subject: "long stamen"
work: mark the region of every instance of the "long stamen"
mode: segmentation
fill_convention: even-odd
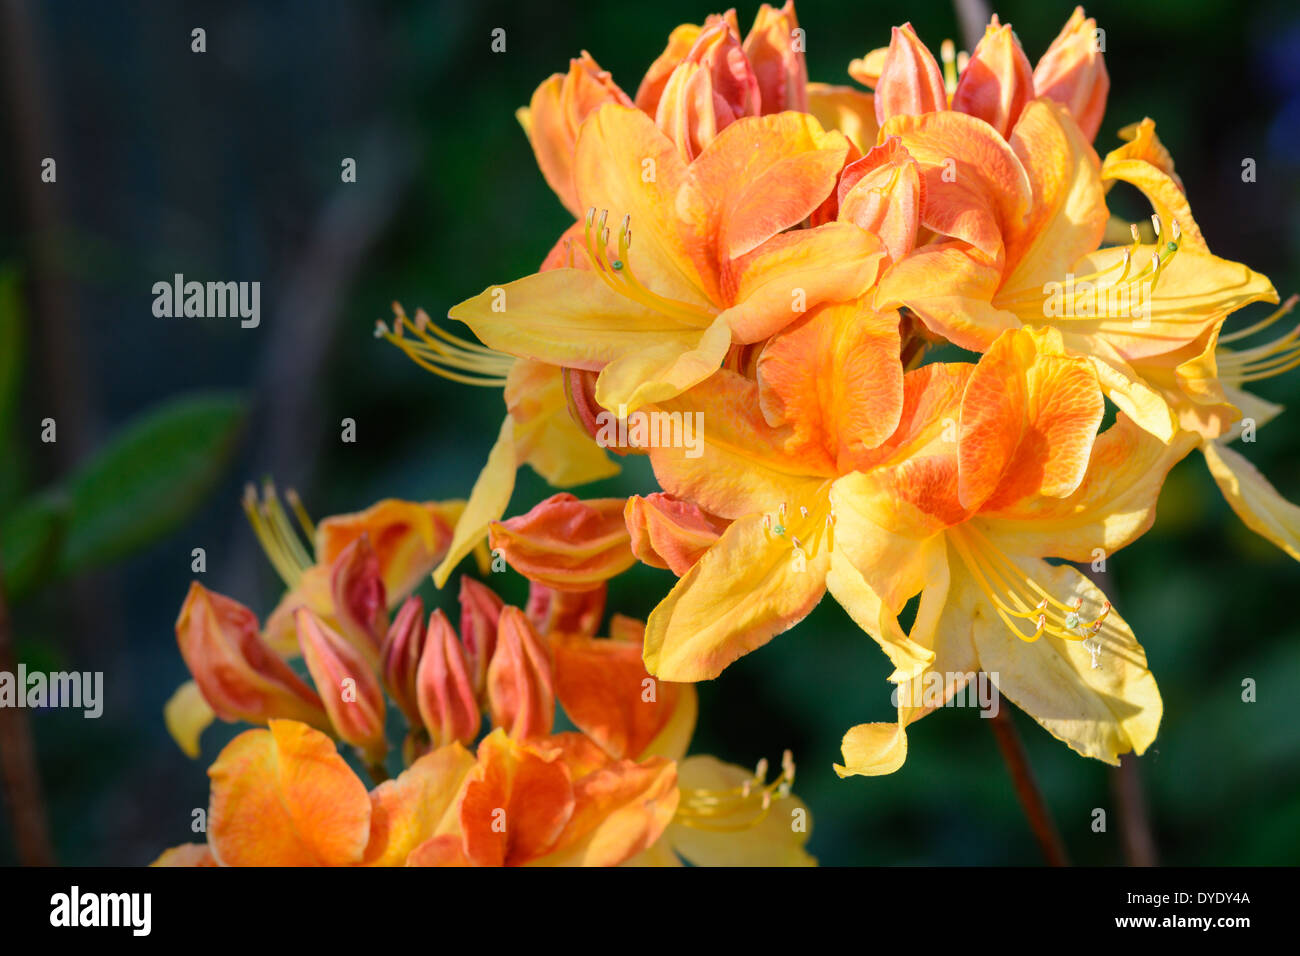
[[[634,275],[629,259],[631,229],[630,216],[624,216],[618,237],[618,259],[612,262],[608,259],[609,231],[606,225],[608,210],[602,210],[598,221],[593,207],[588,210],[584,233],[586,252],[594,270],[613,291],[678,323],[694,328],[711,323],[715,317],[711,312],[692,304],[665,297],[651,291]]]
[[[680,799],[674,821],[692,828],[714,832],[739,832],[751,829],[767,818],[777,800],[789,798],[795,774],[795,765],[789,750],[783,753],[781,773],[769,782],[767,778],[768,764],[765,759],[760,761],[753,775],[734,787],[718,790],[699,788],[680,788]]]
[[[1248,337],[1263,330],[1291,312],[1300,300],[1300,295],[1293,294],[1276,310],[1264,319],[1248,327],[1219,337],[1218,342],[1221,345]]]
[[[421,367],[443,378],[464,384],[485,387],[503,387],[514,362],[514,358],[477,343],[468,342],[439,327],[420,309],[414,322],[407,317],[399,304],[393,303],[395,317],[391,331],[382,321],[376,323],[376,337],[384,338],[399,349]],[[409,339],[405,333],[409,330],[414,337]]]
[[[302,542],[292,528],[275,492],[274,486],[268,482],[264,484],[263,498],[259,499],[256,489],[251,483],[246,486],[242,502],[246,516],[268,559],[287,586],[291,588],[297,585],[304,570],[311,566],[313,562]]]
[[[1136,223],[1130,225],[1134,243],[1124,251],[1121,259],[1111,265],[1087,274],[1069,277],[1075,285],[1086,283],[1097,285],[1091,291],[1099,300],[1124,287],[1129,288],[1128,299],[1141,294],[1140,283],[1149,282],[1149,292],[1153,292],[1156,284],[1170,261],[1179,249],[1180,228],[1176,220],[1171,221],[1169,237],[1166,241],[1159,215],[1152,214],[1152,222],[1156,232],[1156,238],[1148,264],[1131,275],[1133,263],[1142,246],[1141,233]],[[1033,288],[997,295],[997,301],[1000,306],[1013,309],[1018,306],[1026,306],[1042,300],[1042,289]],[[1096,284],[1117,269],[1121,270],[1118,277],[1103,285]],[[1107,318],[1093,310],[1094,314],[1077,317],[1092,320]],[[1067,314],[1061,318],[1074,317]]]
[[[1081,616],[1083,598],[1077,596],[1068,604],[1062,602],[1016,568],[1014,564],[973,527],[964,526],[955,530],[950,539],[982,591],[1005,625],[1022,640],[1033,642],[1045,633],[1062,639],[1078,641],[1097,635],[1110,611],[1109,601],[1104,603],[1096,619],[1086,622]],[[1013,619],[1025,620],[1036,626],[1028,638]],[[1017,582],[1036,593],[1038,601],[1017,588]]]
[[[1227,384],[1236,385],[1277,376],[1300,366],[1300,323],[1289,331],[1265,344],[1242,350],[1218,349],[1215,354],[1220,379]],[[1249,336],[1270,326],[1293,309],[1300,297],[1292,295],[1271,315],[1250,327],[1220,338],[1220,344]]]

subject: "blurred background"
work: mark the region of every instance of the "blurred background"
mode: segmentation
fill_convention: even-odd
[[[715,12],[702,3],[423,3],[334,0],[109,3],[0,0],[0,557],[17,658],[34,670],[103,670],[105,707],[98,721],[71,710],[24,711],[31,725],[55,860],[70,864],[146,864],[164,848],[189,840],[192,809],[207,805],[206,766],[238,728],[218,723],[205,735],[201,760],[188,760],[163,729],[162,706],[186,675],[171,628],[190,579],[193,548],[206,549],[205,583],[267,614],[280,587],[239,510],[242,483],[267,475],[299,489],[314,517],[358,509],[383,496],[435,499],[467,496],[505,411],[499,392],[461,387],[427,375],[371,333],[394,299],[437,315],[462,298],[534,270],[566,223],[513,115],[540,82],[586,48],[630,94],[676,24]],[[1144,644],[1166,704],[1160,738],[1138,765],[1160,862],[1172,864],[1274,864],[1300,861],[1300,617],[1293,608],[1300,568],[1235,520],[1196,454],[1170,476],[1154,531],[1110,561],[1105,586]],[[799,769],[795,788],[812,809],[811,851],[825,864],[1036,864],[1040,859],[987,726],[969,710],[946,709],[913,728],[908,764],[891,778],[838,780],[839,737],[858,721],[890,719],[886,659],[829,599],[808,620],[704,686],[695,750],[747,765],[791,747]],[[1105,30],[1112,90],[1097,149],[1110,150],[1122,125],[1153,116],[1214,251],[1267,273],[1284,296],[1300,289],[1300,14],[1291,0],[1105,0],[1086,7]],[[1111,771],[1072,752],[1017,713],[1029,755],[1072,858],[1088,864],[1125,861]],[[890,26],[910,19],[928,44],[962,36],[949,2],[804,3],[798,6],[812,80],[846,84],[848,60],[888,42]],[[173,277],[261,282],[262,324],[249,330],[234,319],[156,319],[151,286]],[[1300,501],[1300,428],[1286,415],[1242,449],[1289,498]],[[1036,62],[1073,9],[1070,3],[1012,0],[994,6]],[[643,617],[670,585],[669,574],[640,567],[612,585],[610,608]],[[628,457],[620,477],[578,491],[588,497],[653,491],[646,462]],[[1258,385],[1260,395],[1294,406],[1300,398],[1300,372]],[[527,510],[549,490],[526,469],[511,512]],[[0,817],[0,864],[19,859],[9,814]],[[508,599],[522,602],[525,582],[513,573],[492,578]],[[357,183],[339,182],[343,158],[357,160]],[[341,419],[356,420],[356,443],[340,442]],[[491,30],[506,30],[506,53],[490,53]],[[1258,702],[1241,702],[1243,678],[1257,681]],[[206,53],[190,52],[193,28],[206,30]],[[43,158],[56,159],[56,183],[40,181]],[[1095,807],[1108,809],[1107,832],[1092,831]],[[1257,182],[1242,182],[1243,159],[1256,160]],[[55,420],[57,442],[42,441],[45,419]],[[758,4],[737,9],[746,30]]]

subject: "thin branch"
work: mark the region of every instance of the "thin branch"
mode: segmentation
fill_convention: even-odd
[[[0,707],[0,769],[3,773],[4,788],[12,819],[15,844],[19,862],[24,865],[49,866],[54,864],[33,741],[25,710],[20,707]],[[0,568],[0,672],[8,672],[17,680],[17,663],[11,635],[11,624],[4,592],[3,570]],[[18,693],[25,693],[25,688],[18,687]]]
[[[1068,866],[1069,862],[1062,842],[1032,771],[1021,739],[1015,727],[1010,708],[1005,699],[995,691],[997,708],[989,722],[1014,785],[1020,803],[1047,863],[1052,866]]]
[[[1112,793],[1118,809],[1121,836],[1125,859],[1130,866],[1151,867],[1158,865],[1158,854],[1150,824],[1138,760],[1132,753],[1122,756],[1120,766],[1109,770]]]

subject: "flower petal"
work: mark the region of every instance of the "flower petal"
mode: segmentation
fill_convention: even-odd
[[[806,616],[824,595],[829,558],[825,536],[828,506],[824,492],[819,500],[809,501],[807,518],[790,516],[791,528],[779,535],[772,530],[776,517],[755,514],[737,520],[653,611],[646,625],[645,664],[649,672],[668,681],[695,681],[715,678],[729,663],[762,645]],[[793,544],[801,531],[801,545]]]
[[[422,756],[396,778],[382,783],[370,793],[371,811],[370,837],[362,862],[369,866],[401,866],[418,846],[458,825],[457,802],[469,771],[475,766],[475,758],[457,742]]]
[[[1300,560],[1300,508],[1282,497],[1261,473],[1240,453],[1220,442],[1204,442],[1201,446],[1211,473],[1228,503],[1249,528],[1275,544],[1294,559]]]
[[[1101,646],[1094,666],[1093,657],[1081,641],[1044,636],[1030,644],[1012,635],[987,604],[976,608],[973,634],[981,669],[991,674],[1001,693],[1077,752],[1117,766],[1123,753],[1142,754],[1155,738],[1162,714],[1161,698],[1144,653],[1127,624],[1112,610],[1099,633],[1089,640]],[[1080,596],[1084,601],[1081,617],[1095,617],[1106,597],[1091,581],[1069,565],[1050,566],[1039,560],[1007,555],[1023,574],[1037,581],[1062,602]]]
[[[191,680],[180,685],[169,699],[164,708],[164,719],[168,731],[186,755],[194,760],[200,753],[199,741],[203,731],[216,719],[214,711],[204,698],[195,681]]]
[[[796,795],[774,797],[770,807],[756,823],[747,809],[731,815],[723,814],[710,818],[709,827],[692,827],[676,821],[663,839],[694,866],[716,866],[803,867],[816,865],[816,860],[804,849],[811,832],[809,809]],[[753,772],[706,755],[696,755],[678,764],[679,785],[684,790],[704,790],[718,792],[733,792],[753,777]]]
[[[510,565],[530,580],[559,590],[586,591],[626,570],[635,562],[623,513],[625,499],[592,499],[583,501],[568,493],[559,493],[550,497],[525,514],[491,526],[490,542],[493,550],[502,554]]]
[[[213,784],[209,817],[209,842],[216,860],[224,866],[339,866],[360,862],[369,839],[372,807],[365,787],[342,759],[327,736],[295,721],[271,720],[268,728],[245,731],[228,744],[208,771]]]

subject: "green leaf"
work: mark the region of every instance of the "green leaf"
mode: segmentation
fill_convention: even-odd
[[[118,560],[175,530],[198,507],[218,481],[236,446],[245,413],[245,403],[236,396],[217,394],[174,399],[136,420],[72,476],[66,487],[70,503],[69,527],[57,567],[61,574],[71,574]]]
[[[68,502],[61,494],[45,493],[27,499],[5,517],[0,527],[0,561],[3,565],[5,594],[10,600],[16,602],[53,574],[67,519]]]

